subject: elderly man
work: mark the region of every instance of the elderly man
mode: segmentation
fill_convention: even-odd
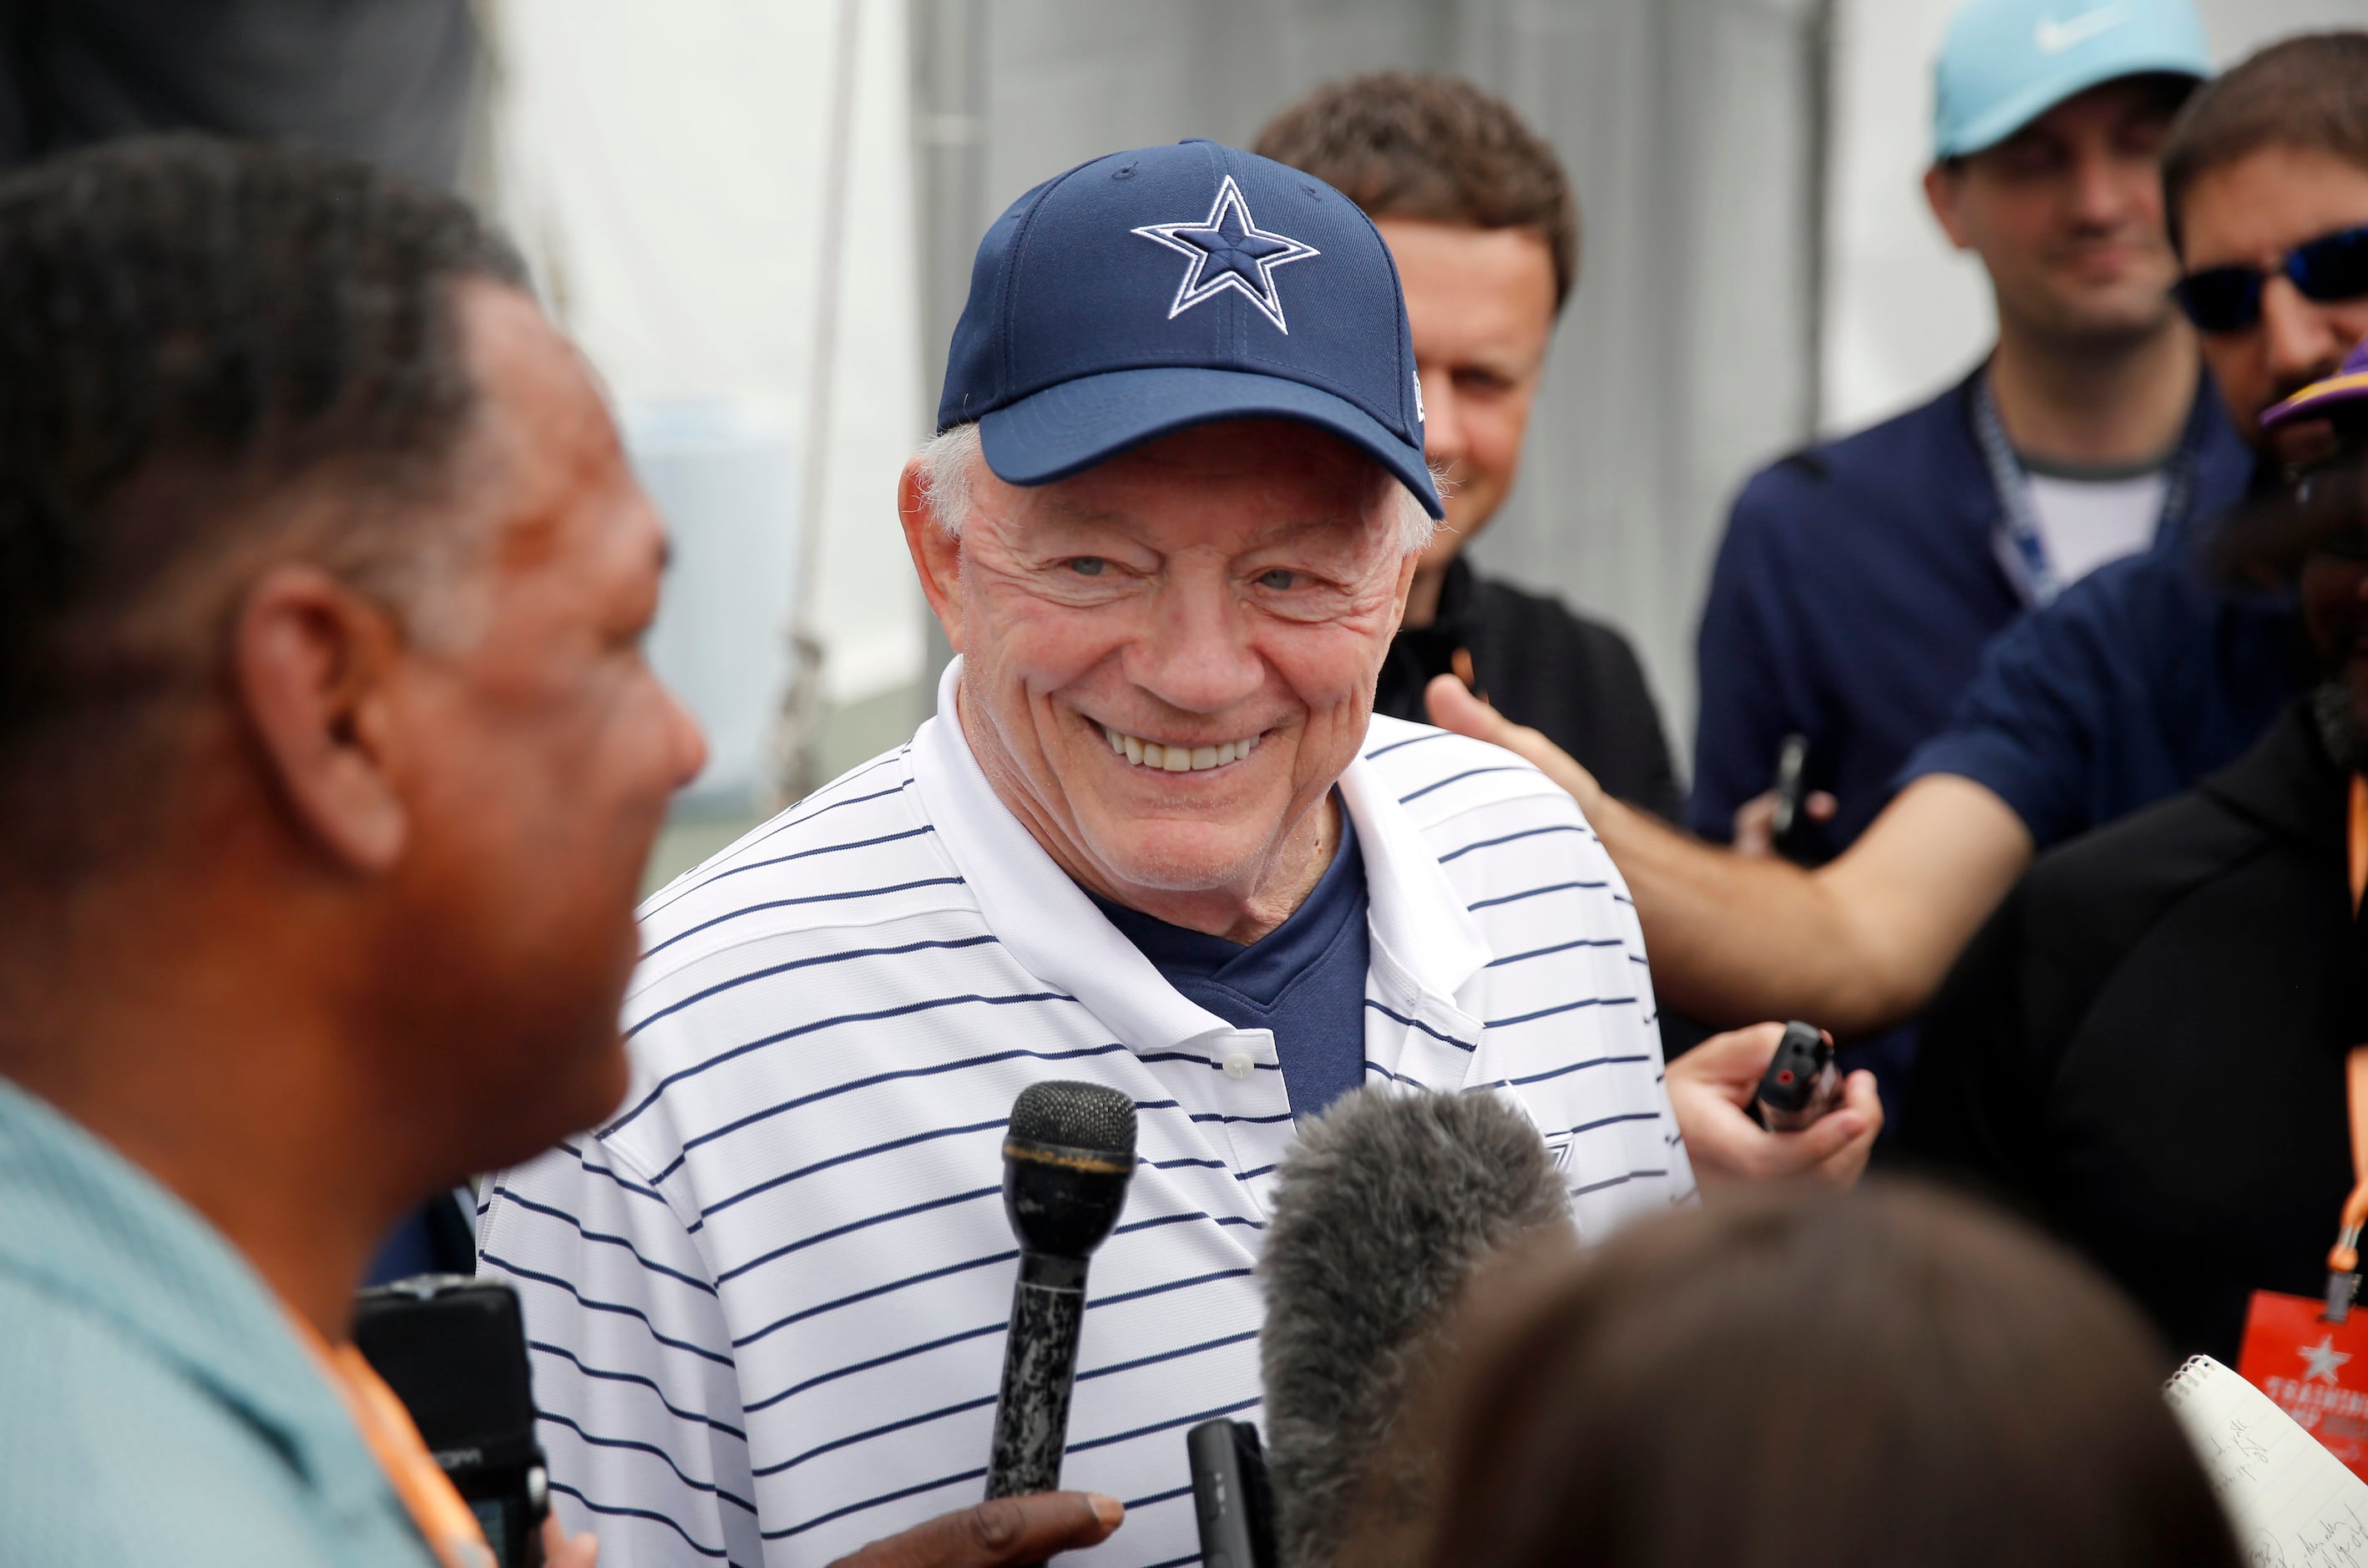
[[[586,369],[527,293],[516,257],[460,203],[340,158],[185,137],[117,142],[0,180],[0,1527],[9,1568],[108,1563],[385,1568],[490,1562],[472,1517],[349,1341],[353,1287],[395,1215],[473,1170],[523,1157],[614,1106],[627,1081],[615,1018],[635,951],[630,900],[669,794],[701,765],[699,734],[642,659],[666,545]],[[1009,1501],[928,1524],[868,1560],[912,1568],[1028,1562],[1109,1533],[1115,1506],[1058,1496]],[[579,1539],[552,1558],[583,1568],[593,1543]]]
[[[562,1512],[600,1521],[620,1560],[808,1563],[979,1492],[1016,1256],[999,1197],[999,1140],[1015,1094],[1046,1077],[1089,1078],[1126,1091],[1141,1110],[1141,1159],[1122,1221],[1094,1265],[1065,1477],[1125,1501],[1131,1517],[1098,1561],[1172,1563],[1195,1551],[1183,1429],[1258,1405],[1256,1263],[1276,1163],[1300,1119],[1361,1081],[1504,1094],[1547,1138],[1589,1236],[1689,1197],[1694,1181],[1662,1078],[1644,952],[1621,882],[1566,794],[1508,753],[1369,713],[1376,677],[1439,502],[1424,462],[1416,367],[1389,255],[1357,208],[1309,176],[1206,142],[1102,157],[1027,193],[986,234],[950,359],[936,440],[905,471],[900,502],[918,575],[960,657],[914,741],[832,785],[652,901],[628,1014],[636,1082],[604,1127],[500,1179],[480,1233],[484,1265],[524,1291]],[[1782,1147],[1786,1165],[1862,1161],[1874,1116],[1868,1096]],[[1712,1142],[1737,1133],[1736,1107],[1705,1095]]]

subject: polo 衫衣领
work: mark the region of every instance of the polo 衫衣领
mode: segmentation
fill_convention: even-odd
[[[1063,1481],[1125,1502],[1124,1528],[1080,1562],[1131,1566],[1190,1561],[1197,1551],[1184,1432],[1218,1415],[1254,1419],[1259,1403],[1257,1263],[1278,1160],[1295,1137],[1291,1095],[1269,1034],[1233,1028],[1178,993],[1064,873],[990,789],[953,717],[954,668],[914,742],[839,780],[657,896],[643,911],[646,954],[626,1007],[635,1080],[623,1107],[598,1131],[497,1179],[481,1230],[482,1266],[515,1281],[524,1299],[558,1510],[573,1529],[597,1526],[619,1560],[817,1565],[981,1495],[1017,1255],[1001,1200],[1000,1142],[1015,1095],[1041,1079],[1087,1079],[1124,1089],[1139,1107],[1139,1162],[1120,1226],[1094,1258]],[[1581,1232],[1591,1236],[1691,1196],[1693,1182],[1665,1090],[1642,936],[1621,879],[1567,794],[1511,754],[1450,733],[1378,718],[1338,787],[1361,853],[1368,893],[1362,1031],[1365,1081],[1504,1096],[1530,1116],[1561,1165]]]
[[[1270,1032],[1294,1119],[1303,1122],[1364,1083],[1363,995],[1369,963],[1366,882],[1352,817],[1341,811],[1334,857],[1304,900],[1276,928],[1247,946],[1207,933],[1179,927],[1094,893],[1094,903],[1178,991],[1235,1028]]]

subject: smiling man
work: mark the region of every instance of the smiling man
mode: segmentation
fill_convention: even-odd
[[[1122,1220],[1094,1266],[1064,1480],[1124,1501],[1130,1517],[1096,1561],[1167,1564],[1195,1551],[1184,1429],[1258,1405],[1257,1261],[1277,1163],[1299,1122],[1360,1082],[1505,1095],[1553,1147],[1587,1235],[1687,1199],[1694,1178],[1662,1075],[1644,951],[1619,879],[1565,793],[1507,752],[1370,713],[1375,682],[1440,503],[1425,463],[1414,358],[1390,256],[1370,221],[1330,187],[1265,159],[1199,141],[1098,159],[1027,193],[986,234],[950,358],[936,437],[905,472],[899,503],[918,577],[959,655],[913,742],[820,791],[645,906],[645,961],[627,1007],[636,1082],[603,1128],[501,1179],[481,1235],[484,1266],[520,1281],[563,1515],[598,1519],[613,1560],[811,1563],[979,1494],[1015,1268],[998,1149],[1015,1095],[1049,1077],[1097,1080],[1136,1101],[1142,1154]],[[1870,1085],[1852,1107],[1793,1142],[1738,1127],[1739,1110],[1705,1099],[1707,1144],[1847,1175],[1873,1134]]]
[[[1993,635],[2104,562],[2186,533],[2241,495],[2250,464],[2204,374],[2194,335],[2169,295],[2179,268],[2165,225],[2160,153],[2174,115],[2210,69],[2192,0],[1969,0],[1954,13],[1936,68],[1933,160],[1923,179],[1925,200],[1950,244],[1979,259],[1995,308],[1998,338],[1980,364],[1937,396],[1877,426],[1796,451],[1753,476],[1736,500],[1702,613],[1698,648],[1701,687],[1691,827],[1711,840],[1756,839],[1787,736],[1806,739],[1804,779],[1825,798],[1786,847],[1812,865],[1841,854],[1880,813],[1910,752],[1941,731]]]

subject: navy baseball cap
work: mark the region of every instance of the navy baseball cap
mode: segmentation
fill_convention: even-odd
[[[1424,459],[1420,394],[1402,293],[1387,247],[1364,212],[1327,185],[1298,170],[1209,140],[1102,156],[1024,194],[993,225],[978,246],[968,301],[952,336],[937,429],[976,420],[987,465],[1008,483],[1048,484],[1178,429],[1230,419],[1282,418],[1315,426],[1351,443],[1404,482],[1435,518],[1444,514]]]

